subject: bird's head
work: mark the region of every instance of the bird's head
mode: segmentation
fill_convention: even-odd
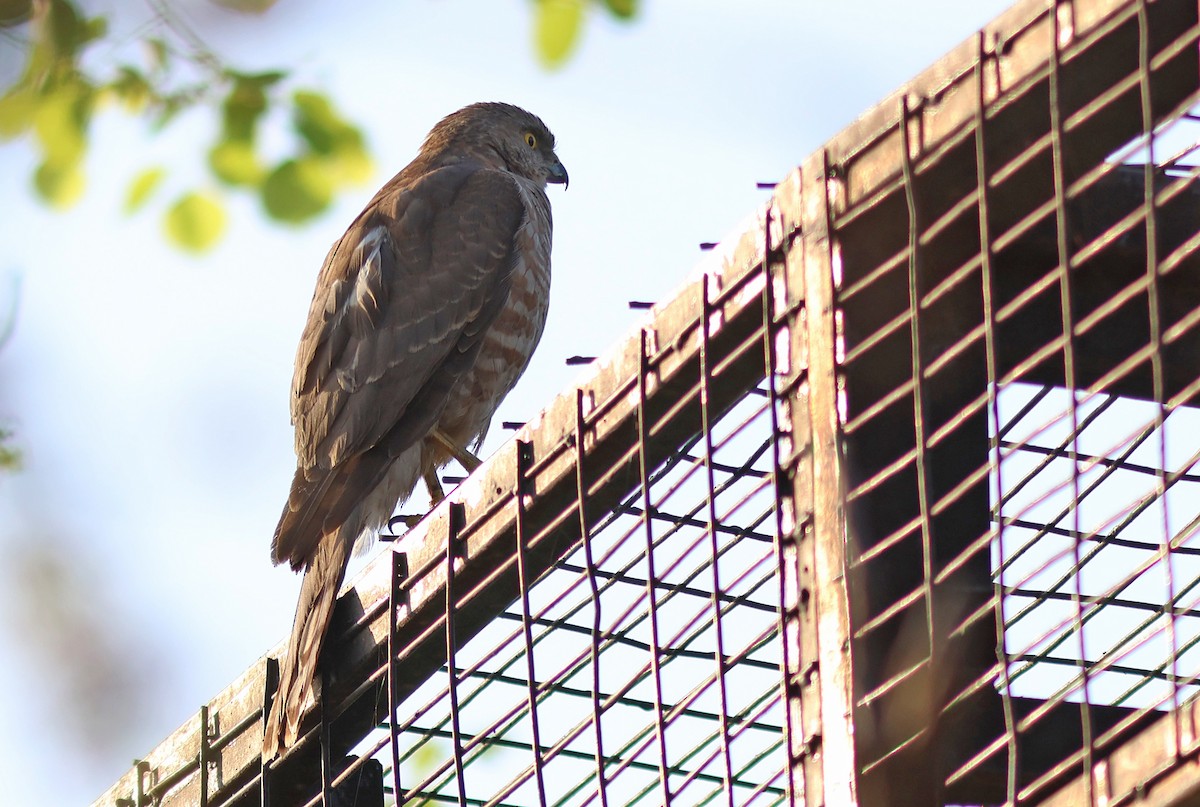
[[[493,161],[497,160],[508,170],[540,184],[568,184],[568,173],[555,153],[555,138],[543,121],[535,115],[513,105],[502,103],[477,103],[452,113],[440,122],[429,135],[425,147],[448,145],[452,142],[462,145],[475,154]]]

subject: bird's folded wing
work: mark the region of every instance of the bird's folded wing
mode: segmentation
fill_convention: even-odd
[[[412,181],[387,185],[328,254],[322,270],[296,359],[291,416],[296,428],[297,477],[272,548],[276,561],[290,560],[297,568],[306,561],[327,525],[339,525],[360,498],[369,493],[393,459],[433,428],[457,379],[472,365],[482,337],[507,299],[515,257],[515,237],[526,215],[519,190],[510,175],[467,163],[434,170]]]

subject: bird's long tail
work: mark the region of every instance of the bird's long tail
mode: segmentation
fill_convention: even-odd
[[[323,536],[312,560],[304,574],[292,631],[285,655],[280,665],[280,681],[264,731],[263,756],[266,761],[272,759],[295,742],[298,736],[301,716],[312,689],[319,655],[332,614],[336,598],[346,571],[354,540],[339,529]]]

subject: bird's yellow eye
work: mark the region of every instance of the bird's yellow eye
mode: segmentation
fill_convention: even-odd
[[[527,132],[524,137],[525,141],[530,148],[537,148],[537,140],[536,136],[532,133]]]

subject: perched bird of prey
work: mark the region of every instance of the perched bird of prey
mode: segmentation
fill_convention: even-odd
[[[329,252],[322,267],[297,354],[291,400],[297,465],[289,496],[272,542],[272,561],[305,570],[293,629],[281,667],[279,687],[265,728],[263,754],[269,760],[296,741],[302,711],[310,697],[317,660],[353,546],[359,538],[373,536],[424,478],[435,502],[442,497],[435,471],[455,457],[470,470],[478,463],[470,452],[479,445],[499,404],[524,371],[543,330],[548,308],[552,223],[547,183],[567,185],[568,173],[554,152],[555,139],[541,119],[513,105],[481,102],[452,113],[432,128],[415,159],[380,189]]]

